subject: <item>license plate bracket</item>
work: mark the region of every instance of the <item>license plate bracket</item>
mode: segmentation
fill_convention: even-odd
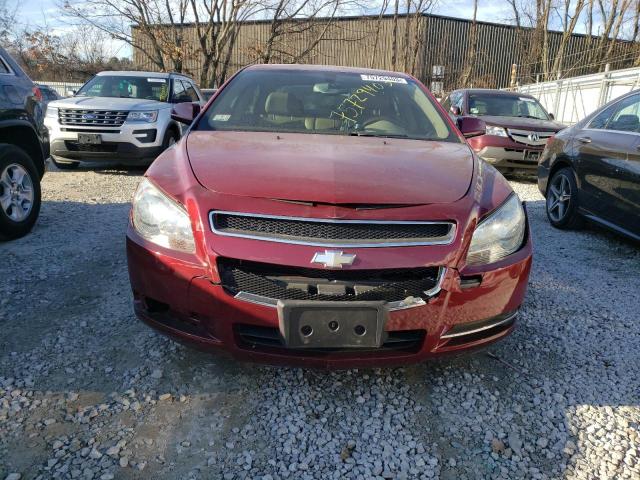
[[[523,160],[528,162],[537,163],[540,157],[541,153],[542,152],[538,151],[525,150],[523,156]]]
[[[334,302],[284,301],[280,300],[277,307],[280,331],[288,348],[335,349],[346,349],[379,348],[382,344],[382,338],[388,312],[385,302],[351,302],[347,304],[338,301]]]
[[[98,134],[94,134],[78,133],[78,142],[79,144],[88,145],[94,145],[101,144],[102,142],[101,136]]]

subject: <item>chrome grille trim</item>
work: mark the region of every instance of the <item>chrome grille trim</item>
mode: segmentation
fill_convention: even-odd
[[[440,267],[438,274],[436,286],[424,293],[427,298],[410,297],[402,301],[388,302],[387,307],[389,311],[399,311],[426,305],[428,300],[436,296],[441,291],[442,285],[447,269],[446,267]],[[277,308],[278,299],[272,298],[241,291],[234,295],[234,298],[242,301],[273,308]]]
[[[532,146],[544,146],[549,138],[557,133],[554,131],[534,131],[530,130],[510,129],[506,129],[511,138],[515,141],[522,144]],[[531,140],[528,136],[532,134],[536,134],[539,138],[537,141]]]
[[[129,111],[117,110],[119,111],[103,110],[73,109],[66,109],[60,108],[58,111],[58,117],[61,125],[76,126],[89,126],[112,127],[119,127],[123,125],[128,115]],[[87,115],[94,117],[92,118],[82,118]]]
[[[443,245],[447,245],[453,242],[456,232],[456,223],[447,221],[399,221],[327,219],[322,218],[282,216],[237,212],[213,210],[209,214],[209,220],[211,231],[217,235],[298,245],[340,248],[372,248]],[[250,217],[278,220],[294,221],[321,224],[335,224],[406,225],[445,225],[449,228],[446,236],[427,238],[415,241],[411,240],[405,241],[398,239],[386,241],[382,240],[374,242],[360,242],[356,240],[341,242],[296,240],[292,238],[283,238],[245,233],[234,233],[220,230],[216,228],[214,218],[216,214]]]
[[[474,329],[458,332],[452,333],[448,333],[441,336],[441,339],[448,339],[470,335],[476,333],[494,328],[506,324],[513,321],[517,317],[518,313],[517,311],[507,317],[492,323]]]

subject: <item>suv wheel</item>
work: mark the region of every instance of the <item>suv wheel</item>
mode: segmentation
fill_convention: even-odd
[[[163,147],[165,150],[171,146],[178,142],[179,138],[178,134],[172,129],[168,129],[165,134],[163,141]]]
[[[80,162],[71,161],[67,160],[62,160],[58,157],[51,156],[51,159],[53,163],[58,169],[65,170],[70,170],[75,169],[79,167]]]
[[[581,227],[583,223],[583,219],[578,212],[578,189],[573,170],[570,168],[562,168],[554,173],[550,181],[547,189],[546,204],[546,212],[549,220],[553,227],[563,229],[576,229]]]
[[[32,160],[23,150],[13,145],[0,144],[0,239],[5,240],[18,238],[24,236],[33,228],[39,213],[41,201],[40,178]]]

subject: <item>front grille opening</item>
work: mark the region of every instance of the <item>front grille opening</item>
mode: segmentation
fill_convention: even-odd
[[[302,350],[292,349],[287,349],[284,344],[284,341],[277,328],[243,324],[239,324],[234,327],[237,341],[240,347],[255,350],[271,351],[277,353],[313,355],[324,354],[340,351],[345,351],[345,349],[306,349]],[[380,348],[366,350],[358,349],[358,353],[370,351],[393,351],[405,353],[417,353],[422,347],[426,334],[426,330],[403,330],[384,332],[385,340]]]
[[[164,313],[168,312],[170,308],[168,304],[161,302],[150,297],[145,297],[145,303],[148,313]]]
[[[204,327],[201,323],[197,315],[192,313],[190,317],[178,315],[171,309],[170,305],[152,298],[139,295],[138,298],[141,302],[146,315],[154,321],[172,329],[186,334],[205,339],[210,339],[214,338]]]
[[[212,212],[211,217],[212,227],[215,232],[230,235],[262,238],[273,241],[305,243],[319,245],[386,245],[392,243],[425,244],[450,242],[454,226],[451,222],[428,223],[415,223],[393,222],[383,223],[363,221],[359,222],[337,221],[326,222],[310,219],[242,215],[218,212]]]
[[[425,267],[410,269],[346,270],[326,270],[286,266],[238,260],[218,258],[218,268],[224,289],[232,296],[242,292],[272,299],[289,300],[340,301],[380,301],[395,302],[404,300],[408,297],[427,298],[424,292],[436,287],[438,279],[439,267]]]
[[[68,151],[88,152],[101,153],[113,153],[117,152],[118,146],[117,144],[109,144],[105,143],[99,144],[82,144],[75,142],[69,141],[65,141],[65,144]]]

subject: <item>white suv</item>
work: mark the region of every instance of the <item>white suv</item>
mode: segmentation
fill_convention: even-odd
[[[49,131],[52,160],[57,167],[64,169],[76,168],[80,161],[112,161],[117,163],[133,165],[146,165],[152,162],[160,153],[179,139],[184,127],[171,118],[173,104],[187,102],[204,105],[205,99],[191,78],[180,74],[127,71],[110,71],[99,73],[84,85],[72,97],[50,102],[46,111],[45,124]]]

